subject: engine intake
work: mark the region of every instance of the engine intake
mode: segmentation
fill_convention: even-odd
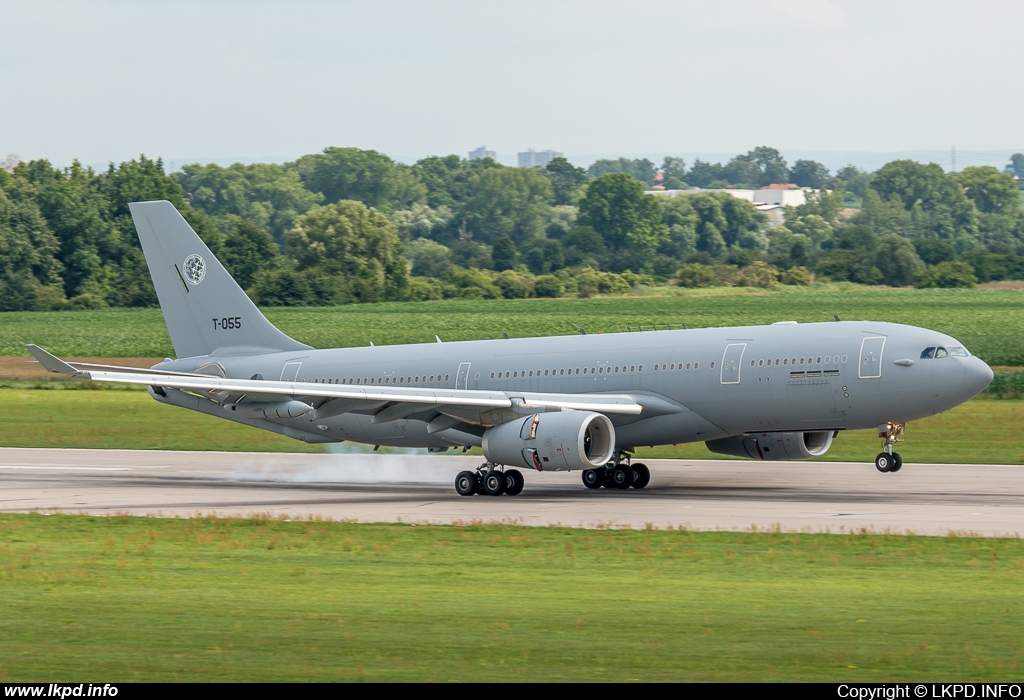
[[[705,442],[709,450],[714,453],[749,458],[766,461],[810,459],[824,455],[831,446],[834,433],[830,431],[809,431],[803,432],[768,433],[750,434]]]
[[[513,465],[540,471],[582,470],[603,467],[611,460],[615,446],[614,429],[610,420],[602,414],[583,411],[561,411],[535,414],[488,429],[484,434],[482,448],[489,461],[505,465]]]

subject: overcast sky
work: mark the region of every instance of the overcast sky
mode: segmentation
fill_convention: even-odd
[[[792,151],[892,151],[1013,150],[1024,148],[1024,92],[1021,88],[1024,1],[863,0],[538,1],[376,0],[200,0],[0,0],[0,151],[65,165],[76,157],[89,164],[124,160],[142,153],[170,161],[193,158],[288,159],[332,145],[373,148],[405,160],[427,155],[466,152],[482,144],[502,154],[547,147],[578,157],[597,154],[738,153],[762,144]]]

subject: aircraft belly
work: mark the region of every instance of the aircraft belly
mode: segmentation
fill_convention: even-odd
[[[729,432],[712,423],[693,411],[684,411],[679,413],[658,416],[633,422],[629,424],[616,427],[616,443],[619,448],[630,448],[640,446],[685,443],[712,440],[728,436]]]

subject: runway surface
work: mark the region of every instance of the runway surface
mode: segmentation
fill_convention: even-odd
[[[651,484],[644,490],[586,490],[578,473],[525,473],[526,487],[521,495],[459,497],[452,486],[456,472],[477,467],[481,458],[448,455],[292,454],[26,449],[0,448],[0,512],[49,512],[175,516],[267,514],[290,517],[318,516],[367,522],[464,523],[473,521],[592,527],[681,527],[700,530],[780,529],[784,531],[833,532],[868,531],[943,535],[951,532],[984,536],[1017,536],[1024,532],[1024,466],[906,464],[898,474],[880,474],[871,463],[790,462],[762,463],[719,460],[654,460],[647,462],[652,472]]]

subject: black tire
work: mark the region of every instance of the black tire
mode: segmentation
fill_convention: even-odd
[[[903,459],[899,453],[892,453],[894,460],[894,465],[890,468],[889,472],[892,473],[897,472],[902,468],[903,464]]]
[[[651,475],[648,467],[642,463],[638,463],[631,466],[633,474],[633,480],[632,487],[638,489],[643,489],[649,484]]]
[[[623,489],[629,489],[633,482],[633,472],[631,467],[624,465],[620,465],[611,471],[610,480],[614,488]]]
[[[484,475],[482,479],[482,492],[488,495],[495,496],[499,496],[504,493],[506,485],[505,475],[501,472],[493,471]]]
[[[455,481],[455,489],[460,496],[471,496],[477,493],[478,487],[477,476],[474,472],[468,471],[463,471],[458,474]]]
[[[584,470],[582,473],[582,483],[589,489],[599,489],[603,485],[604,479],[604,475],[603,470]]]
[[[515,496],[522,492],[525,484],[525,480],[521,472],[515,469],[511,469],[504,472],[506,481],[504,493],[510,496]]]
[[[875,464],[877,471],[884,473],[890,473],[895,465],[895,460],[893,456],[888,453],[882,452],[876,456]]]

